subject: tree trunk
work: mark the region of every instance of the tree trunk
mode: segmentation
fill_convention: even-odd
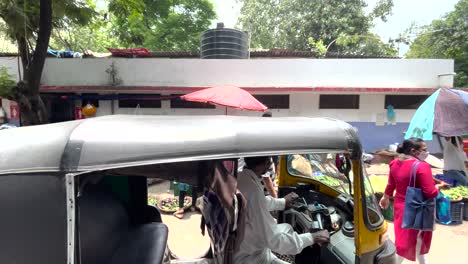
[[[51,0],[40,0],[40,12],[39,29],[37,37],[36,46],[31,56],[29,52],[29,48],[27,44],[26,36],[17,36],[17,38],[21,60],[23,64],[23,80],[18,83],[13,96],[19,105],[21,116],[21,124],[24,126],[42,124],[48,121],[46,108],[40,96],[40,84],[42,73],[44,66],[52,28],[52,5]]]
[[[17,92],[14,95],[14,100],[18,103],[20,111],[21,123],[22,126],[27,126],[34,125],[43,124],[48,122],[48,117],[46,108],[39,94],[30,94],[27,90],[30,86],[23,82],[19,82],[16,90],[22,90],[27,92],[23,93]]]

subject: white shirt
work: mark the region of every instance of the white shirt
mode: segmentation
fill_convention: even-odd
[[[280,254],[291,255],[299,254],[303,249],[313,244],[313,236],[309,233],[301,234],[295,233],[290,224],[277,224],[275,219],[271,216],[270,211],[285,209],[285,199],[276,199],[270,196],[264,196],[263,189],[259,178],[251,169],[245,169],[238,174],[238,188],[246,198],[247,202],[245,236],[240,246],[240,250],[234,254],[234,264],[255,263],[259,264],[270,263],[276,258],[271,252],[272,251]]]
[[[451,170],[464,171],[465,169],[465,165],[464,163],[467,158],[466,157],[465,153],[463,151],[463,147],[458,139],[459,138],[456,138],[457,146],[454,145],[451,141],[451,139],[448,141],[444,138],[441,139],[443,145],[444,151],[443,150],[444,160],[444,170]]]
[[[245,161],[244,158],[239,158],[238,161],[238,172],[241,172],[244,168],[246,164],[245,165]]]

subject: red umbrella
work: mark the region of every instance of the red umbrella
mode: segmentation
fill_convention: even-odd
[[[188,101],[208,103],[214,104],[246,110],[259,111],[265,111],[269,109],[266,106],[260,102],[248,92],[238,87],[231,85],[223,85],[221,86],[217,86],[205,89],[181,96],[182,99]]]

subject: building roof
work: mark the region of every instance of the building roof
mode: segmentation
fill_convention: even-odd
[[[269,50],[254,50],[250,51],[250,59],[273,58],[317,58],[316,53],[311,51],[305,51],[285,49],[273,49]],[[189,51],[160,51],[158,52],[153,52],[149,55],[141,56],[136,55],[128,56],[113,56],[109,53],[98,53],[94,54],[92,53],[84,54],[83,58],[120,57],[143,58],[175,58],[173,59],[182,58],[200,58],[199,52]],[[383,56],[377,56],[354,54],[347,54],[331,52],[328,52],[325,57],[326,58],[372,58],[385,58],[394,59],[399,57]],[[17,56],[17,53],[0,53],[0,57],[8,57]],[[49,57],[53,57],[51,54]]]
[[[275,155],[312,152],[317,150],[336,152],[348,150],[359,158],[361,154],[361,144],[352,126],[342,121],[323,118],[290,117],[278,118],[227,116],[156,116],[112,115],[102,117],[45,125],[25,127],[0,131],[0,144],[2,148],[0,155],[0,175],[11,174],[48,172],[76,173],[170,162],[178,162],[195,160],[220,159],[252,156]]]

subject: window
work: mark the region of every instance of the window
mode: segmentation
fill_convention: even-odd
[[[255,98],[265,105],[270,109],[289,109],[289,104],[290,104],[289,100],[290,98],[289,94],[285,94],[287,95],[253,95]]]
[[[319,109],[359,109],[360,96],[358,95],[320,95],[319,102]]]
[[[139,105],[140,108],[161,108],[161,101],[160,99],[161,95],[159,94],[119,94],[119,108],[135,108]]]
[[[193,109],[212,109],[216,108],[215,105],[214,105],[207,103],[194,102],[182,100],[179,96],[180,96],[183,94],[171,94],[171,96],[178,96],[177,98],[174,98],[170,100],[171,108]]]
[[[386,95],[385,98],[385,109],[387,109],[388,105],[392,105],[395,109],[417,109],[428,97],[428,95]]]
[[[95,107],[99,107],[99,99],[96,98],[100,95],[98,94],[90,93],[88,94],[82,94],[82,107],[86,106],[89,103],[95,106]]]

